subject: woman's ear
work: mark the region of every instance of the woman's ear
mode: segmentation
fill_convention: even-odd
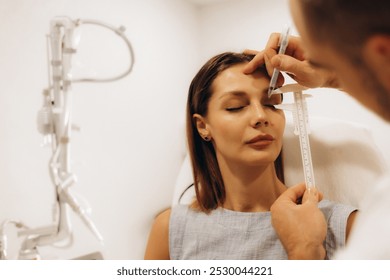
[[[205,118],[199,114],[194,114],[193,117],[194,121],[195,119],[195,124],[199,134],[200,134],[201,137],[205,139],[205,138],[210,137],[210,133],[208,127],[208,125]]]
[[[385,34],[379,34],[371,36],[367,39],[363,47],[363,54],[365,63],[373,70],[375,74],[378,79],[386,89],[390,91],[390,36]]]

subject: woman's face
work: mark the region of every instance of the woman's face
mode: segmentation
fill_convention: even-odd
[[[263,74],[257,71],[250,75],[243,74],[244,63],[230,67],[217,76],[212,85],[212,95],[209,101],[208,108],[208,112],[206,116],[195,116],[197,123],[197,127],[200,134],[209,136],[214,146],[218,160],[222,159],[228,162],[251,165],[263,165],[273,163],[281,151],[283,134],[285,126],[285,119],[283,111],[274,108],[273,105],[281,104],[281,96],[276,94],[269,99],[267,94],[269,85],[269,78]]]

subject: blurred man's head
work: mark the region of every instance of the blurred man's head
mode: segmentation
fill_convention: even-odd
[[[307,51],[307,59],[316,67],[327,69],[336,73],[342,88],[364,105],[388,121],[390,121],[390,1],[376,0],[290,0],[290,5],[293,18]]]

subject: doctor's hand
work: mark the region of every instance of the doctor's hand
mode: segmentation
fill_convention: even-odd
[[[289,36],[289,42],[285,54],[278,54],[278,44],[280,36],[280,33],[272,33],[269,38],[266,48],[262,51],[246,50],[243,53],[255,55],[252,61],[248,63],[244,69],[244,73],[249,74],[256,70],[259,67],[264,64],[270,77],[272,76],[274,68],[287,73],[290,76],[298,83],[309,88],[322,87],[326,87],[339,88],[339,84],[334,73],[324,69],[314,66],[306,59],[303,45],[301,40],[299,37]],[[279,74],[277,85],[281,86],[284,82],[283,75]]]
[[[323,243],[326,237],[327,225],[324,215],[318,207],[318,203],[322,198],[322,194],[314,190],[307,192],[304,184],[300,184],[289,188],[277,199],[271,207],[272,224],[278,235],[280,240],[286,251],[289,259],[325,259],[326,253]],[[302,203],[300,201],[302,197]]]

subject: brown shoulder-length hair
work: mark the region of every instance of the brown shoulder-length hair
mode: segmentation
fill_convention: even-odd
[[[198,114],[206,116],[208,112],[208,105],[212,92],[212,84],[219,73],[237,64],[249,62],[254,56],[238,53],[226,52],[215,56],[206,62],[193,79],[190,86],[187,101],[186,124],[188,147],[193,171],[196,199],[192,205],[193,208],[206,212],[221,206],[225,200],[225,189],[222,177],[217,160],[215,150],[211,141],[204,141],[199,134],[193,115]],[[282,153],[280,153],[274,164],[278,178],[284,183],[282,157]],[[264,67],[258,69],[266,75],[268,75]]]

